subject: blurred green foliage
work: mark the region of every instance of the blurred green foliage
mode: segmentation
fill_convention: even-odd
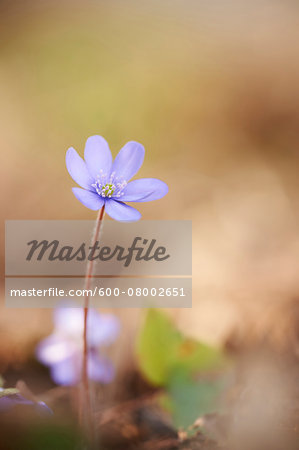
[[[145,376],[153,385],[165,388],[166,395],[163,399],[163,404],[171,410],[175,425],[184,427],[189,425],[200,415],[211,412],[217,407],[216,400],[223,388],[225,383],[222,377],[216,376],[220,371],[227,367],[228,362],[223,353],[219,350],[208,345],[185,336],[181,333],[164,313],[156,310],[149,310],[137,344],[137,352],[140,369]],[[198,375],[205,375],[204,379],[197,379]]]
[[[219,399],[222,393],[227,386],[227,380],[223,377],[219,377],[210,380],[202,379],[198,380],[194,379],[189,375],[183,372],[178,371],[173,374],[168,383],[167,388],[167,393],[166,408],[171,412],[174,423],[178,428],[183,427],[183,428],[187,427],[195,421],[199,417],[216,411],[220,412],[220,404]]]
[[[20,392],[19,391],[19,390],[15,388],[7,388],[9,389],[4,389],[0,391],[0,398],[3,397],[9,396],[10,395],[14,395]]]
[[[33,427],[22,436],[22,444],[16,448],[35,450],[73,450],[81,448],[80,443],[84,441],[76,429],[72,427],[61,426],[53,423],[54,424],[46,424]]]

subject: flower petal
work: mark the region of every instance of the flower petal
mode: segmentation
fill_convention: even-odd
[[[17,405],[33,405],[33,402],[29,400],[24,398],[23,396],[18,393],[10,395],[6,395],[0,398],[0,412],[7,412]]]
[[[112,199],[106,200],[105,207],[105,208],[108,215],[112,218],[118,221],[131,222],[139,220],[141,216],[140,212],[134,208],[123,203]]]
[[[60,362],[51,366],[51,376],[53,380],[56,384],[63,385],[73,385],[78,383],[80,379],[82,366],[82,359],[80,354],[69,358],[67,358]]]
[[[15,404],[12,399],[11,396],[4,396],[0,398],[0,412],[6,412],[13,408]]]
[[[88,314],[88,343],[90,347],[101,345],[108,345],[115,340],[119,332],[120,326],[118,318],[111,314],[100,314],[96,309],[90,308]],[[54,317],[55,329],[58,335],[68,340],[75,340],[82,335],[84,327],[84,311],[82,308],[66,307],[57,307],[54,312]]]
[[[105,383],[105,384],[111,382],[115,374],[115,370],[113,365],[107,358],[101,357],[95,352],[90,352],[88,358],[88,377],[94,381]]]
[[[112,173],[114,173],[115,171],[116,177],[122,178],[127,181],[133,177],[137,173],[143,162],[145,152],[144,148],[141,144],[134,141],[130,141],[121,149],[116,157],[112,166]]]
[[[86,190],[79,188],[72,188],[72,190],[77,199],[85,206],[90,209],[94,210],[98,210],[104,205],[104,201],[102,197],[100,197],[97,193]]]
[[[78,334],[83,333],[84,323],[84,313],[82,308],[76,308],[73,304],[69,302],[69,308],[67,303],[64,303],[63,306],[55,308],[54,313],[54,318],[55,330],[62,336],[76,337]]]
[[[96,135],[88,138],[86,142],[84,154],[84,158],[89,172],[95,180],[100,173],[101,171],[109,177],[111,171],[112,163],[112,157],[107,141],[101,136]]]
[[[39,414],[49,416],[47,415],[52,415],[54,414],[52,410],[47,406],[45,402],[41,401],[40,401],[35,404],[35,408],[36,410]]]
[[[123,191],[124,195],[120,198],[123,201],[144,202],[156,200],[161,198],[167,194],[168,190],[167,184],[162,181],[158,179],[152,178],[146,178],[142,179],[136,180],[130,182]]]
[[[66,154],[66,166],[69,173],[75,182],[85,189],[94,190],[92,186],[94,181],[90,174],[84,161],[78,154],[75,149],[71,147],[68,150]]]
[[[40,342],[36,349],[36,356],[39,361],[44,364],[48,366],[58,363],[72,356],[77,352],[76,343],[54,334],[52,334]]]
[[[37,413],[41,415],[53,415],[53,411],[43,402],[41,401],[37,402],[27,399],[20,394],[18,393],[16,394],[4,396],[0,398],[0,412],[8,412],[16,406],[21,405],[25,405],[34,408]]]
[[[120,328],[120,324],[118,318],[111,314],[98,314],[95,310],[90,310],[88,317],[88,341],[89,345],[94,347],[98,346],[102,346],[109,345],[114,342],[117,337],[119,333]]]

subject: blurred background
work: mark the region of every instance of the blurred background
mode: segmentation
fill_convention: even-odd
[[[72,145],[82,156],[86,137],[95,134],[104,135],[114,155],[129,140],[138,140],[146,147],[146,159],[139,176],[162,178],[169,186],[169,194],[160,201],[138,205],[144,219],[193,219],[193,310],[168,310],[182,332],[216,345],[251,346],[266,339],[278,349],[292,348],[298,356],[299,232],[299,59],[299,14],[297,2],[290,0],[216,1],[172,0],[129,1],[114,0],[0,1],[0,112],[2,157],[0,184],[2,195],[2,231],[5,219],[92,219],[93,213],[76,200],[71,191],[74,184],[65,169],[65,151]],[[22,361],[36,340],[52,329],[51,311],[17,311],[5,309],[3,301],[0,311],[0,354],[2,367]],[[143,318],[142,310],[118,311],[123,321],[123,337],[116,351],[120,367],[133,347],[134,336]],[[1,240],[2,270],[4,270],[4,244]]]

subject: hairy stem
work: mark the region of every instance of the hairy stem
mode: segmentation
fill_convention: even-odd
[[[84,420],[89,436],[93,437],[94,433],[91,402],[90,387],[89,379],[88,374],[88,329],[87,322],[88,324],[89,301],[89,296],[90,295],[86,294],[84,302],[84,320],[83,343],[83,356],[82,379],[83,388],[82,397],[82,404],[81,415],[85,415],[84,418],[81,416],[81,421],[82,423]],[[94,246],[99,237],[104,216],[105,206],[104,206],[99,210],[91,242],[91,246]],[[89,259],[87,266],[85,278],[85,282],[84,286],[85,292],[88,292],[90,288],[92,279],[94,261]]]

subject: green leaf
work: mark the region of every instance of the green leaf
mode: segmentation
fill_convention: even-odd
[[[177,362],[176,366],[181,369],[185,369],[187,373],[188,372],[196,371],[201,372],[211,371],[218,370],[222,368],[226,365],[226,360],[222,352],[217,349],[193,339],[187,338],[183,338],[180,344],[177,349]]]
[[[140,367],[145,376],[154,384],[158,385],[162,385],[166,383],[168,378],[170,368],[174,366],[177,360],[177,351],[181,343],[182,339],[180,334],[171,323],[167,317],[167,316],[156,310],[149,310],[142,330],[137,343],[137,351]]]
[[[176,372],[170,381],[167,390],[169,400],[166,403],[172,414],[174,425],[178,428],[185,428],[194,423],[195,420],[202,415],[218,411],[220,407],[219,402],[219,398],[226,385],[224,378],[219,378],[215,380],[194,380],[182,372]]]
[[[223,367],[226,363],[224,356],[219,350],[190,338],[184,337],[177,329],[168,316],[161,312],[156,310],[149,310],[142,330],[137,343],[137,352],[140,369],[149,381],[158,386],[167,386],[172,375],[178,370],[188,373],[217,370]]]

